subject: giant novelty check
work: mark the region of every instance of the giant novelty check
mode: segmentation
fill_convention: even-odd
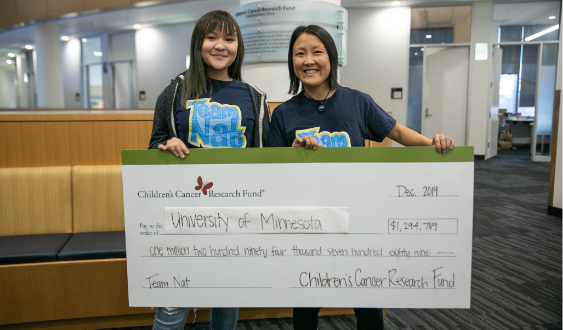
[[[446,155],[436,153],[435,148],[321,148],[316,151],[290,148],[248,149],[195,149],[184,160],[159,150],[122,152],[128,280],[130,306],[221,307],[376,307],[399,308],[470,308],[474,162],[472,147],[457,147]]]

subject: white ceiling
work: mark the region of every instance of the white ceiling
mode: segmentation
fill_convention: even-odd
[[[241,0],[188,0],[170,3],[149,2],[142,6],[137,6],[123,9],[106,11],[93,11],[77,14],[73,17],[63,17],[46,21],[60,26],[61,34],[73,37],[87,37],[104,33],[112,33],[128,31],[133,31],[133,24],[141,24],[145,27],[167,24],[190,22],[195,21],[205,13],[217,9],[232,11],[239,6]],[[504,25],[511,24],[547,24],[559,22],[559,1],[552,2],[518,3],[495,3],[495,23]],[[408,0],[401,2],[401,6],[419,7],[424,6],[451,6],[429,10],[418,8],[413,8],[413,26],[451,26],[452,22],[462,19],[468,15],[467,10],[452,5],[471,4],[466,0]],[[0,31],[0,59],[4,63],[8,52],[20,52],[26,44],[33,44],[33,24],[18,28]],[[371,7],[390,7],[392,1],[386,0],[341,0],[342,5],[346,8]],[[557,20],[547,20],[548,15],[557,15]],[[516,1],[514,0],[496,0],[500,1]]]
[[[94,11],[78,14],[73,17],[63,17],[46,21],[60,26],[60,34],[72,37],[87,37],[107,33],[114,33],[134,30],[133,24],[141,24],[144,28],[158,25],[191,22],[195,21],[204,14],[212,10],[221,9],[231,12],[239,6],[240,0],[191,0],[164,4],[155,2],[148,6],[141,6],[109,11]],[[0,59],[8,52],[21,51],[25,45],[34,43],[34,28],[32,24],[23,27],[7,30],[0,32]]]
[[[560,13],[560,1],[548,2],[544,2],[538,1],[533,3],[503,3],[495,4],[494,9],[494,15],[493,20],[495,25],[501,26],[510,25],[524,25],[547,24],[551,24],[555,25],[559,23]],[[550,20],[548,16],[555,16],[557,19]]]
[[[453,27],[454,23],[465,21],[471,14],[471,6],[449,6],[445,7],[431,7],[411,8],[411,29],[435,28]]]

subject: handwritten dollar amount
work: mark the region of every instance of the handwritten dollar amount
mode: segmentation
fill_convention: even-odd
[[[438,232],[438,222],[422,221],[397,221],[393,220],[389,222],[389,231],[392,232]]]
[[[388,221],[388,233],[391,234],[458,234],[458,218],[433,218],[429,219],[403,218],[390,218]]]

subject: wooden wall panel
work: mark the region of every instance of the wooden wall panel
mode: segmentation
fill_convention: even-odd
[[[67,329],[97,329],[117,326],[117,317],[112,323],[110,316],[144,314],[142,324],[149,325],[155,310],[148,308],[129,308],[128,296],[126,259],[106,259],[100,260],[74,261],[0,266],[0,277],[6,285],[0,286],[0,302],[11,302],[0,308],[0,325],[21,323],[44,322],[39,328],[61,329],[54,324],[45,321],[87,318],[84,323],[92,326],[82,327],[75,322],[73,326],[69,323]],[[239,319],[252,319],[286,317],[292,317],[292,310],[288,308],[242,308],[239,314]],[[353,314],[353,309],[322,308],[320,315]],[[209,312],[198,308],[197,322],[209,322]],[[37,329],[34,324],[15,326],[19,329]],[[122,318],[119,327],[141,325],[137,323],[124,323]],[[104,318],[105,325],[95,321],[94,317]],[[187,321],[193,321],[193,311]]]
[[[561,90],[555,90],[554,103],[552,123],[552,127],[551,146],[550,145],[551,153],[550,174],[549,185],[548,202],[548,206],[553,207],[555,183],[555,178],[556,158],[557,152],[561,152],[557,145],[558,137],[558,129],[560,112],[560,108]]]
[[[18,22],[29,22],[35,20],[47,19],[47,0],[16,0],[17,12],[17,16]]]
[[[270,110],[270,114],[273,114],[273,112],[277,106],[278,106],[283,103],[277,102],[268,102],[268,103]]]
[[[148,148],[152,127],[153,110],[137,111],[93,111],[89,110],[81,111],[18,111],[0,112],[0,168],[13,167],[71,166],[80,165],[121,165],[121,150],[143,150]],[[390,140],[386,139],[382,144],[371,142],[369,146],[390,146]],[[272,112],[280,103],[272,103],[268,104]]]
[[[125,231],[122,174],[121,165],[112,165],[108,166],[74,166],[72,169],[72,191],[73,233],[88,232],[119,231]]]
[[[155,1],[153,0],[131,0],[131,4],[134,4],[144,2]],[[178,0],[160,0],[160,2],[178,2]]]
[[[0,169],[0,236],[62,233],[72,233],[71,194],[71,167],[46,167],[44,168],[9,168]]]
[[[365,140],[365,147],[391,147],[391,143],[392,143],[391,139],[387,138],[385,138],[381,143],[375,142],[377,141]]]
[[[121,165],[121,149],[148,149],[152,125],[152,121],[137,121],[60,121],[30,122],[26,121],[14,122],[0,121],[0,155],[0,168],[11,167],[62,166],[85,165]]]
[[[8,27],[14,25],[18,22],[17,17],[16,0],[0,0],[0,29]]]
[[[128,6],[132,4],[132,0],[82,0],[84,10],[86,11],[90,10],[101,9],[105,9],[115,7],[119,7]]]
[[[91,317],[148,313],[155,312],[148,308],[130,308],[128,301],[126,259],[101,260],[58,262],[0,266],[0,277],[4,283],[11,283],[0,287],[0,301],[5,302],[0,309],[0,324],[8,324]]]
[[[22,22],[28,23],[32,21],[55,18],[70,13],[87,11],[101,9],[110,9],[130,6],[140,2],[146,2],[151,0],[0,0],[0,29],[9,27]],[[161,0],[161,2],[176,2],[180,0]]]
[[[47,17],[51,18],[56,17],[70,13],[74,13],[74,12],[78,13],[83,11],[83,5],[82,1],[78,0],[47,0]]]

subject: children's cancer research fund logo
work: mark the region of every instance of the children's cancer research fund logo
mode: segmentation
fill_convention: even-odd
[[[222,190],[218,191],[210,189],[214,187],[214,182],[204,182],[201,176],[198,176],[197,180],[197,185],[193,189],[195,190],[177,189],[171,189],[167,191],[151,190],[141,190],[136,193],[139,198],[184,198],[203,198],[203,196],[210,198],[262,198],[265,194],[265,189],[256,190],[238,189],[230,190],[226,191]]]
[[[204,184],[200,175],[197,179],[197,181],[198,185],[195,188],[195,190],[201,190],[205,196],[206,194],[207,196],[207,190],[211,188],[213,186],[213,182],[205,182]]]
[[[326,132],[320,132],[319,134],[320,127],[314,127],[316,128],[305,129],[296,131],[296,136],[302,138],[310,135],[315,137],[317,141],[323,145],[323,147],[350,147],[351,145],[349,136],[347,132],[332,132],[334,133]]]
[[[211,102],[209,98],[206,99],[188,100],[186,108],[191,110],[189,124],[189,131],[190,131],[188,143],[198,146],[212,148],[244,148],[247,142],[244,134],[246,127],[241,126],[241,122],[242,118],[240,108],[236,106]]]
[[[214,191],[210,189],[213,187],[213,182],[204,182],[200,175],[197,179],[197,183],[198,185],[193,188],[196,190],[202,190],[203,195],[207,196],[209,192],[209,197],[262,197],[266,189],[262,189],[259,191],[255,191],[245,190],[239,191],[238,189],[234,191]],[[200,194],[187,194],[183,193],[180,197],[200,197]]]

